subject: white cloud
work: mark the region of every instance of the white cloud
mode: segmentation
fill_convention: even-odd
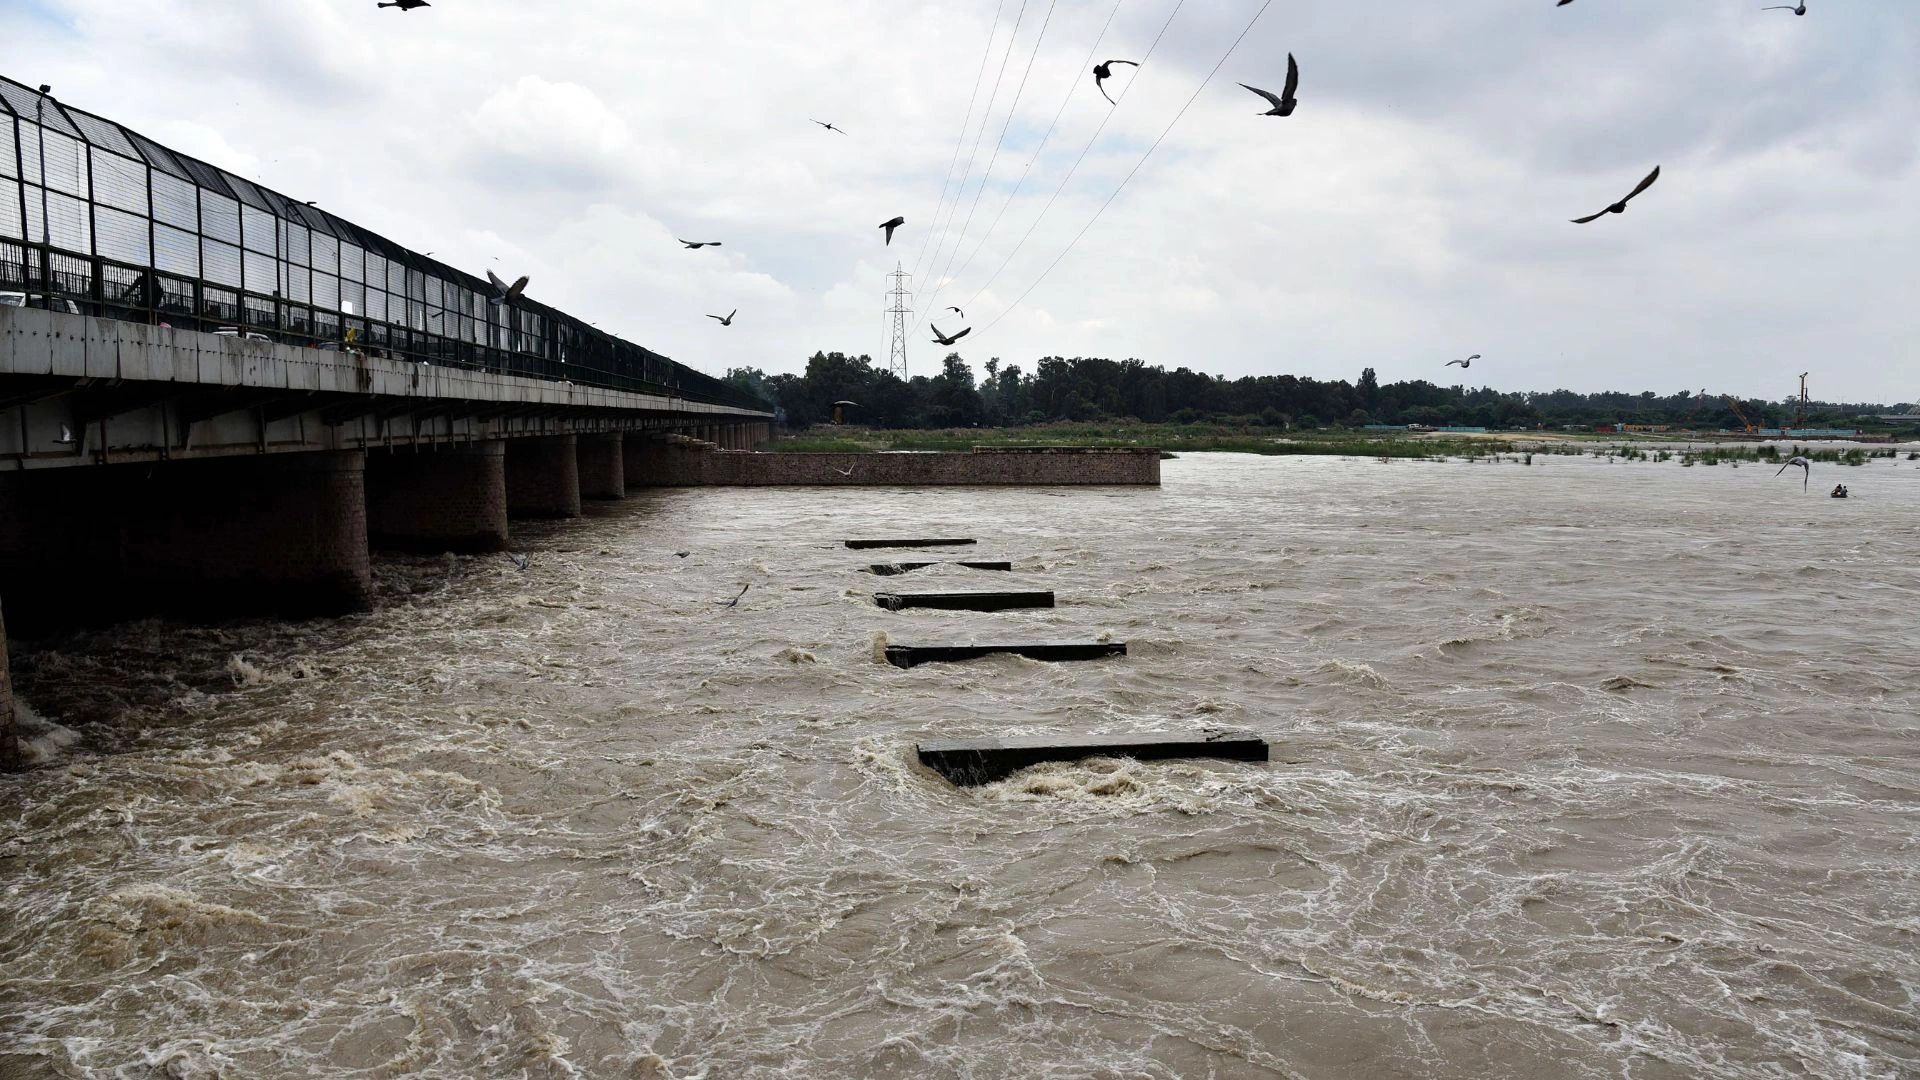
[[[1920,13],[1907,4],[1830,5],[1802,19],[1736,6],[1650,0],[1518,9],[1508,0],[1274,7],[1142,170],[1022,306],[1007,311],[1080,231],[1182,104],[1257,3],[1186,4],[1118,109],[1108,109],[1081,69],[1111,0],[1058,0],[1009,138],[964,238],[929,244],[941,222],[964,223],[1040,21],[1026,19],[958,212],[934,213],[986,43],[988,7],[853,0],[837,4],[464,0],[404,14],[362,3],[229,3],[212,0],[43,0],[66,24],[0,8],[13,77],[241,172],[477,273],[510,261],[539,298],[709,372],[743,364],[797,371],[816,349],[884,355],[886,272],[918,263],[921,307],[966,306],[969,356],[1030,365],[1040,355],[1128,356],[1228,373],[1438,378],[1444,360],[1480,351],[1489,383],[1510,389],[1700,388],[1777,396],[1809,366],[1823,398],[1911,398],[1916,380],[1920,154]],[[1124,4],[1099,57],[1141,57],[1172,3]],[[1237,81],[1274,86],[1290,50],[1303,65],[1300,112],[1267,119]],[[1664,178],[1626,214],[1582,227],[1566,223],[1618,196],[1656,162]],[[1107,129],[1024,247],[995,275],[1101,121]],[[910,342],[915,371],[938,363],[922,326]],[[889,249],[874,225],[897,213],[909,221]],[[1074,92],[1044,153],[1035,144],[1069,89]],[[686,252],[674,236],[725,241],[724,248]],[[1038,157],[1018,197],[1001,213],[1014,179]],[[703,318],[740,307],[734,328]]]

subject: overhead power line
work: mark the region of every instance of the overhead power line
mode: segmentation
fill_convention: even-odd
[[[980,124],[959,185],[955,190],[954,200],[947,213],[948,227],[957,213],[959,200],[970,178],[981,142],[1016,42],[1019,28],[1030,0],[1022,1],[987,103],[980,115]],[[937,264],[945,233],[942,229],[940,237],[934,240],[933,260]],[[915,274],[919,270],[916,263]]]
[[[1101,205],[1087,223],[1061,253],[1021,295],[998,315],[985,329],[989,330],[1023,302],[1071,251],[1138,172],[1238,47],[1273,0],[1264,0],[1261,6],[1194,92],[1134,167]]]
[[[1076,74],[1046,130],[1021,175],[993,220],[955,273],[949,277],[944,275],[936,290],[944,287],[944,282],[964,275],[1017,198],[1033,168],[1043,153],[1065,110],[1074,95],[1084,83],[1084,79]],[[1107,19],[1079,70],[1083,72],[1088,70],[1098,52],[1123,0],[1116,0]],[[1125,98],[1126,88],[1121,89],[1121,101]]]
[[[987,166],[982,174],[966,219],[954,240],[954,245],[941,272],[934,278],[935,298],[959,254],[1000,152],[1003,146],[1046,35],[1057,0],[1049,0],[1048,9],[1003,124]]]
[[[970,125],[978,91],[984,80],[984,75],[991,53],[992,46],[1005,0],[998,0],[974,86],[962,124],[956,137],[956,143],[947,175],[934,211],[929,220],[929,227],[923,236],[922,246],[914,264],[914,272],[918,270],[933,232],[932,223],[936,221],[945,204],[947,192],[953,177],[953,171],[958,162],[960,148],[964,145],[965,133]]]
[[[1117,111],[1119,102],[1123,102],[1130,93],[1133,83],[1131,79],[1115,105],[1100,122],[1040,212],[1002,263],[967,302],[966,306],[970,309],[1008,267],[1051,209]],[[1181,0],[1174,7],[1141,60],[1142,68],[1147,63],[1185,2]]]

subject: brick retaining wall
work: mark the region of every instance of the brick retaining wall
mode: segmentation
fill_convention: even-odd
[[[690,440],[653,441],[641,449],[640,439],[628,439],[629,486],[1031,486],[1160,485],[1160,451],[1144,448],[978,448],[964,453],[757,453],[723,452]]]

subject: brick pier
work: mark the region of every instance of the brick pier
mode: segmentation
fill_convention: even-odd
[[[619,433],[578,435],[578,467],[580,495],[584,499],[606,500],[623,498],[626,493],[623,456],[623,436]]]
[[[369,540],[375,548],[432,553],[446,551],[482,553],[507,550],[509,533],[506,485],[506,444],[499,440],[455,446],[370,452],[367,461],[367,507]]]
[[[0,770],[10,770],[19,768],[21,763],[7,655],[4,612],[0,610]]]
[[[510,440],[506,460],[506,489],[508,514],[517,518],[567,518],[580,516],[582,511],[579,460],[576,435],[556,436]]]

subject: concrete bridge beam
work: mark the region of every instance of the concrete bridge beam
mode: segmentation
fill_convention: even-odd
[[[583,499],[619,499],[625,497],[626,489],[623,454],[623,436],[619,433],[578,436],[578,464],[580,493]]]
[[[494,552],[506,550],[509,538],[505,442],[488,441],[448,447],[369,452],[367,459],[366,490],[369,540],[375,548],[422,552]]]
[[[579,460],[576,435],[507,439],[506,460],[506,489],[508,515],[517,518],[567,518],[580,516],[582,511]]]

